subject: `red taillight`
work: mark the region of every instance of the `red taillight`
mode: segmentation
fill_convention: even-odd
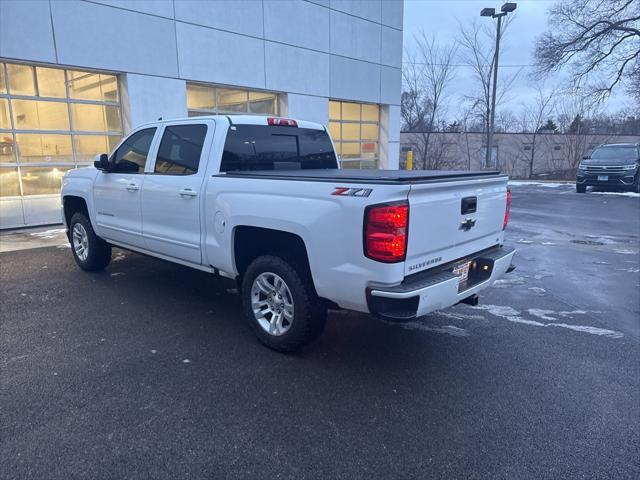
[[[392,204],[385,204],[368,207],[365,212],[364,239],[365,256],[381,262],[392,263],[403,261],[406,257],[407,235],[409,208],[408,202]]]
[[[511,193],[510,189],[507,189],[506,204],[505,214],[504,219],[503,226],[503,230],[505,230],[508,224],[509,220],[510,211],[511,199]]]
[[[298,126],[296,121],[291,119],[272,117],[268,117],[267,119],[268,125],[273,126],[285,126],[296,127]]]

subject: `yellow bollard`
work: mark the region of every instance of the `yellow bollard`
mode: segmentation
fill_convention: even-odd
[[[413,152],[412,150],[408,150],[406,154],[406,164],[405,169],[408,170],[413,170]]]

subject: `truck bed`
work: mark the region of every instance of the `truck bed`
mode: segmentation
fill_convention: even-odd
[[[307,169],[305,170],[265,170],[229,172],[213,176],[221,176],[239,178],[255,178],[275,180],[330,182],[369,184],[409,184],[456,181],[469,179],[488,178],[496,178],[502,176],[501,172],[494,170],[471,171],[417,170],[409,171],[405,170],[351,169]]]

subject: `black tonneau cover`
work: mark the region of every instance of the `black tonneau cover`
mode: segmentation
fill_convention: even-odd
[[[469,179],[488,178],[501,176],[500,172],[495,170],[470,171],[420,170],[401,170],[355,169],[307,169],[299,170],[232,171],[213,176],[241,178],[254,178],[278,180],[306,181],[377,184],[407,184],[454,181]]]

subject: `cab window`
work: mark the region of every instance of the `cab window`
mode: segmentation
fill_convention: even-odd
[[[116,151],[113,157],[113,161],[115,168],[114,172],[123,172],[136,174],[140,174],[144,172],[145,165],[152,141],[155,135],[156,127],[138,131],[128,137],[120,147]]]
[[[228,131],[222,159],[221,172],[243,171],[250,170],[333,169],[338,168],[337,161],[330,138],[324,130],[309,129],[284,126],[234,125]]]
[[[191,175],[198,172],[201,154],[207,130],[207,126],[203,124],[191,124],[187,125],[181,125],[167,126],[164,131],[156,159],[154,171],[155,174],[172,175]]]

